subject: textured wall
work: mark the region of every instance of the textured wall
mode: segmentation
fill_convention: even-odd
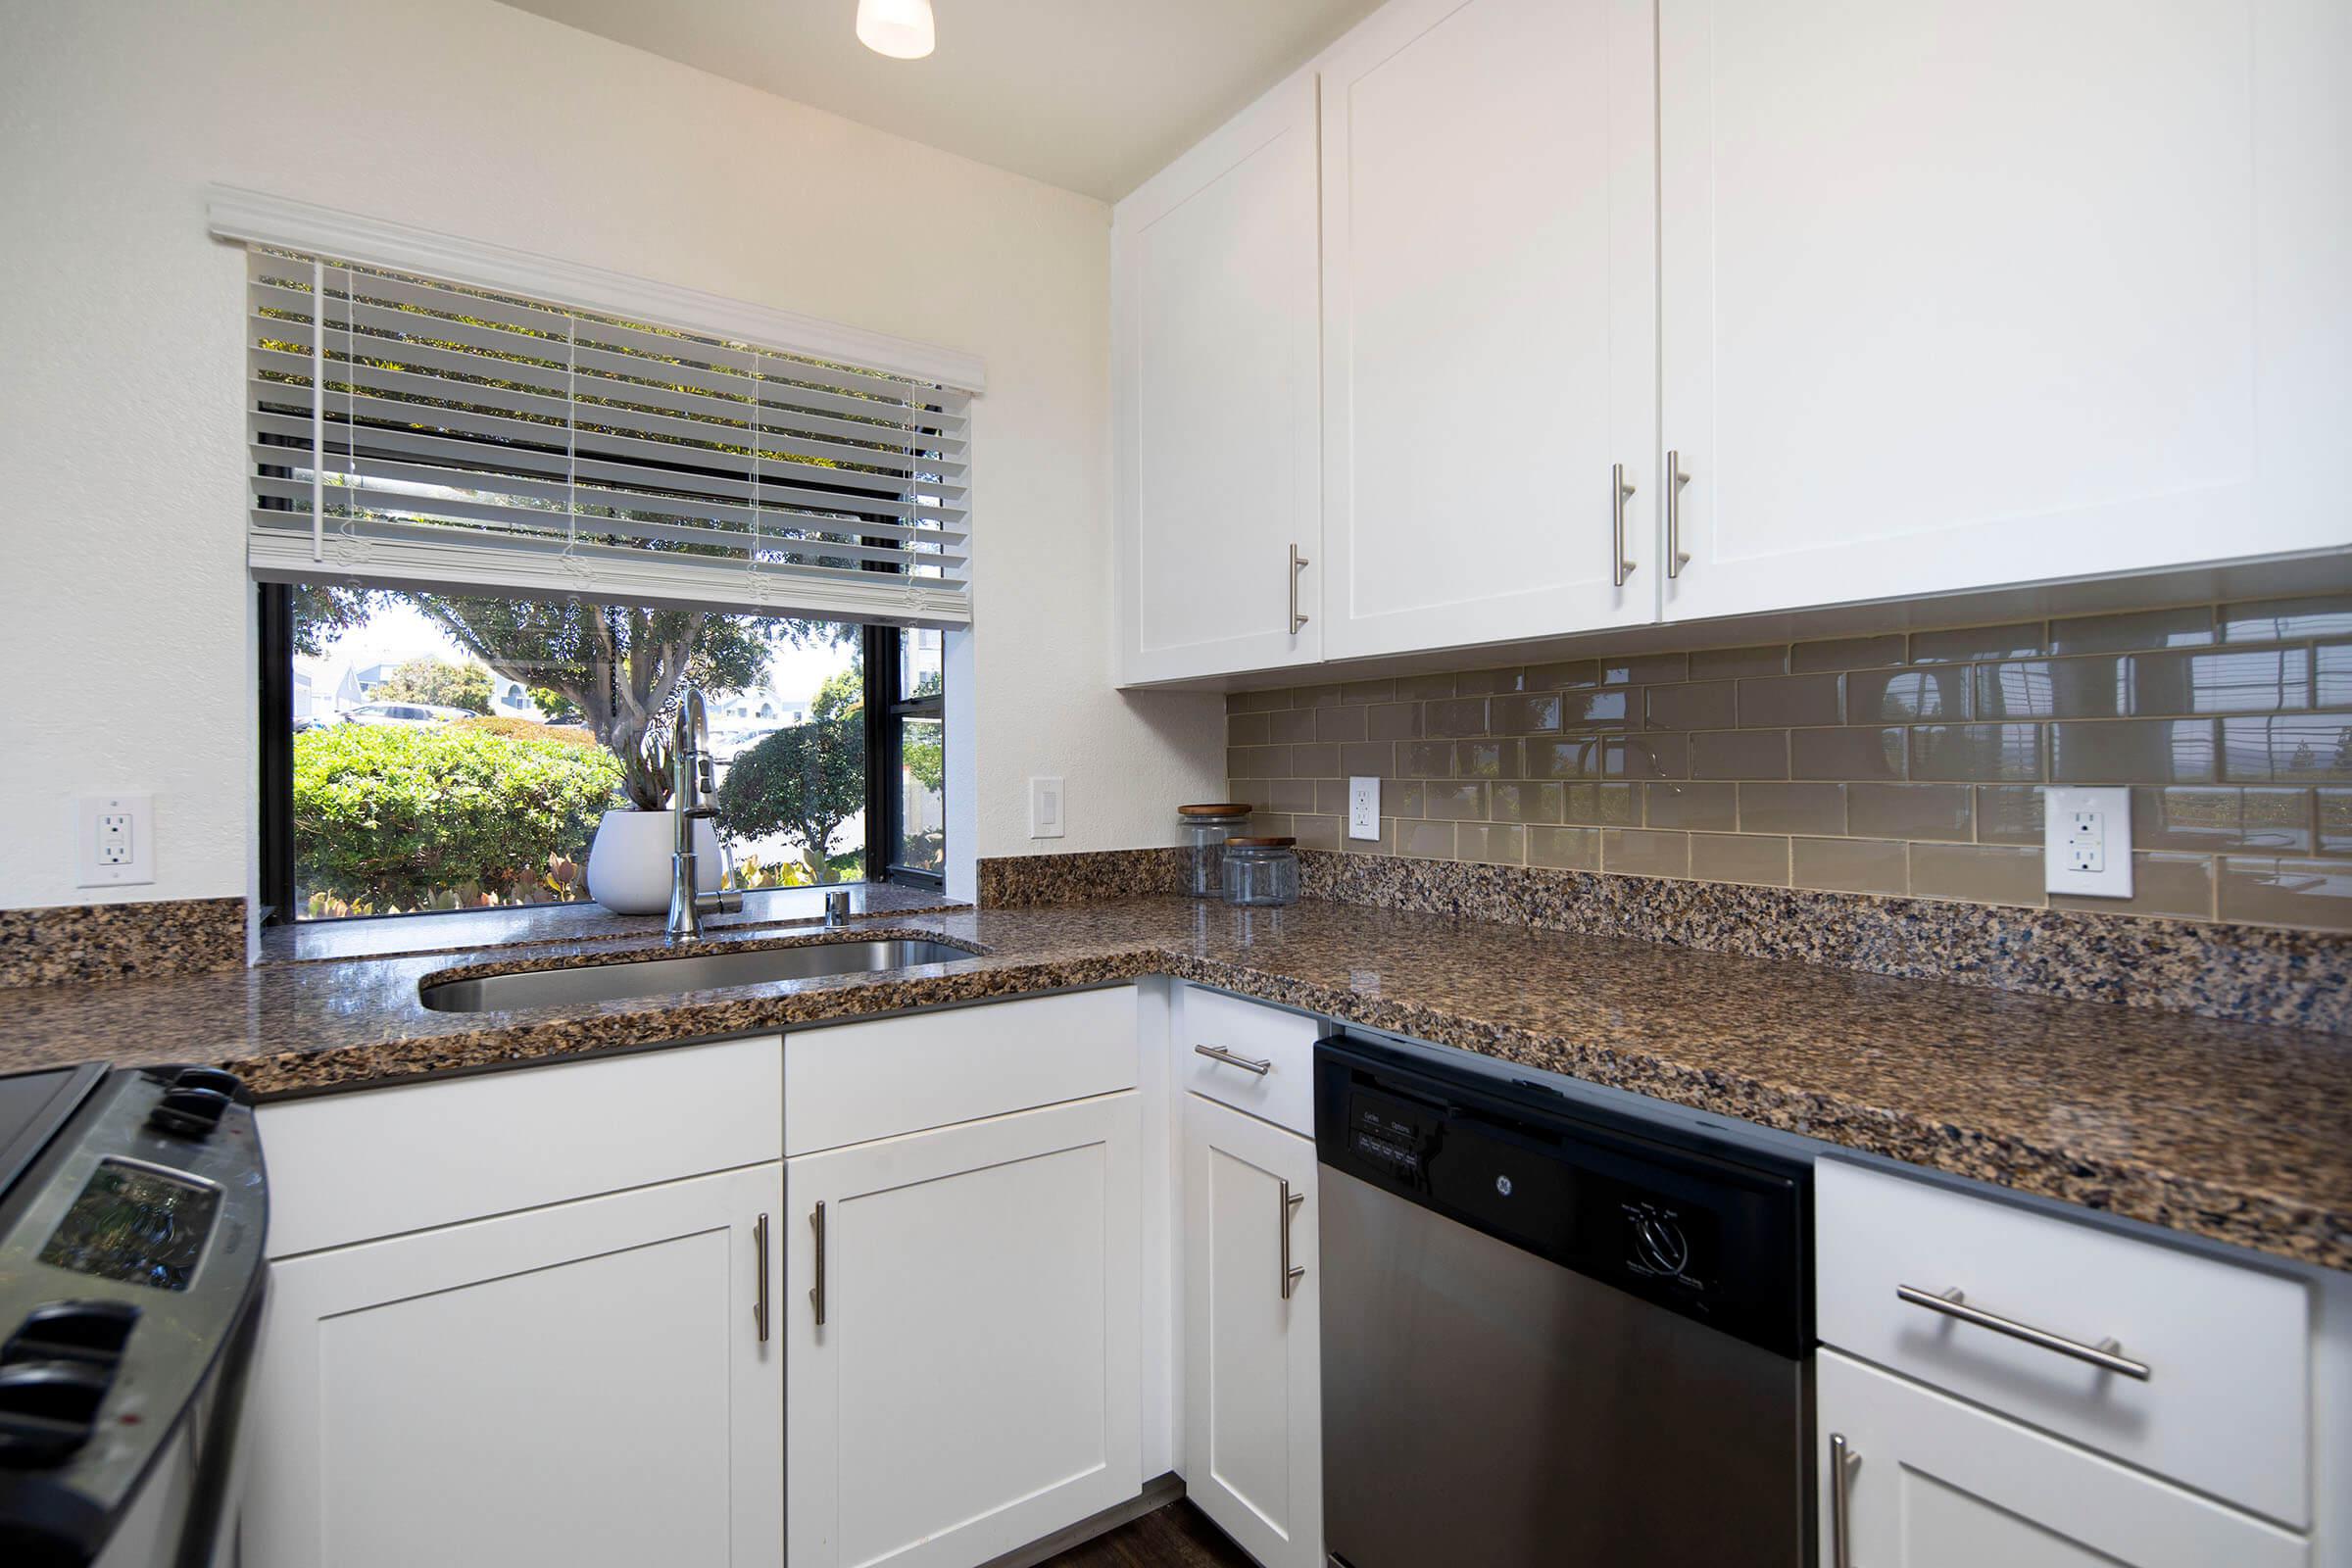
[[[67,7],[0,0],[1,291],[8,298],[10,366],[0,384],[0,475],[8,490],[0,604],[17,653],[0,754],[0,906],[246,894],[251,871],[256,764],[250,601],[243,570],[242,260],[204,234],[204,185],[233,183],[981,353],[992,386],[975,411],[976,604],[970,743],[978,782],[966,850],[996,855],[1026,847],[1025,778],[1067,776],[1070,850],[1166,842],[1172,803],[1216,789],[1216,698],[1117,696],[1107,674],[1107,210],[1100,203],[985,168],[481,0],[243,0],[232,8],[133,0]],[[73,886],[66,827],[71,797],[102,789],[152,790],[157,808],[157,884],[109,894]]]
[[[1260,808],[1257,831],[1296,833],[1302,846],[1387,855],[2352,930],[2352,596],[2219,606],[1692,653],[1654,654],[1236,694],[1228,700],[1228,789]],[[2041,784],[2131,784],[2136,895],[2128,901],[2043,894]],[[1382,838],[1375,844],[1343,837],[1346,777],[1383,778]]]

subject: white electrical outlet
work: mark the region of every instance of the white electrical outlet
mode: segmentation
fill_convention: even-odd
[[[2045,824],[2045,887],[2046,891],[2127,899],[2132,893],[2129,789],[2124,787],[2047,787],[2044,791]]]
[[[1378,840],[1380,836],[1380,780],[1376,777],[1351,777],[1349,781],[1348,837],[1359,840]]]
[[[78,886],[91,887],[146,884],[154,882],[152,848],[152,797],[145,795],[121,794],[81,798],[76,802],[75,863]]]
[[[1065,837],[1065,803],[1064,780],[1059,777],[1031,777],[1030,782],[1030,837],[1034,839]]]

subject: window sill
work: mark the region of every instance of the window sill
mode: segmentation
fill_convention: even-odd
[[[266,927],[262,932],[259,962],[301,962],[459,952],[540,943],[632,939],[662,933],[663,916],[616,915],[586,902],[305,922]],[[847,883],[748,891],[743,912],[712,920],[712,930],[819,922],[823,917],[823,894],[846,889],[851,895],[852,918],[963,907],[935,888],[911,885]]]

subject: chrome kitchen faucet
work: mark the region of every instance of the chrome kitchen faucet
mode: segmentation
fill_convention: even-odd
[[[732,854],[720,840],[723,868],[720,890],[707,894],[697,892],[698,858],[694,831],[696,821],[716,818],[716,809],[704,801],[715,789],[712,759],[710,753],[705,700],[698,687],[683,688],[674,721],[672,812],[675,824],[672,884],[665,932],[671,942],[700,938],[705,915],[741,911],[742,894],[723,885],[733,877]]]

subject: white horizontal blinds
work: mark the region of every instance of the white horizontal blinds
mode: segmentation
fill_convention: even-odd
[[[335,580],[529,597],[567,595],[749,612],[949,626],[969,622],[968,394],[900,376],[411,275],[255,247],[249,251],[249,432],[252,485],[248,559],[263,580]]]

